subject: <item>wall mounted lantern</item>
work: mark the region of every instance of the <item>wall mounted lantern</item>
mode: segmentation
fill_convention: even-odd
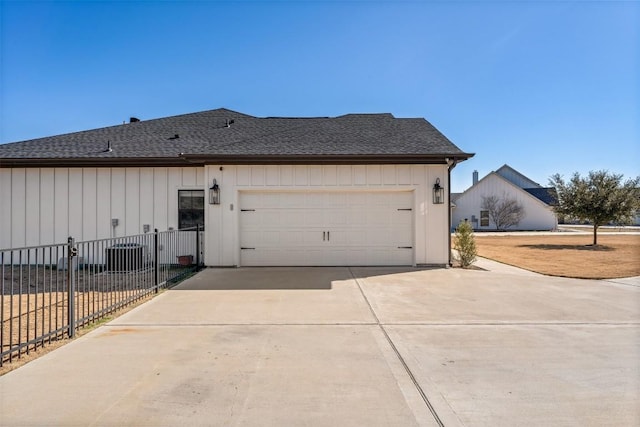
[[[436,204],[443,204],[444,202],[444,189],[440,184],[440,180],[441,179],[437,178],[433,187],[433,203]]]
[[[213,181],[212,185],[209,189],[209,204],[218,205],[220,204],[220,189],[215,178]]]

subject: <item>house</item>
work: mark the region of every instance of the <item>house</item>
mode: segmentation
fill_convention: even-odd
[[[496,196],[501,199],[514,199],[524,207],[524,217],[517,225],[508,229],[513,230],[552,230],[557,228],[557,218],[551,207],[554,202],[554,189],[543,187],[509,166],[505,164],[496,171],[491,172],[479,181],[477,170],[473,174],[473,185],[462,193],[452,193],[452,223],[454,227],[465,219],[471,222],[474,230],[494,230],[495,226],[487,210],[483,208],[483,197]]]
[[[153,230],[177,229],[202,224],[205,229],[205,264],[211,266],[385,265],[446,265],[449,261],[449,175],[456,164],[474,155],[462,151],[423,118],[397,118],[390,114],[349,114],[337,117],[299,118],[271,117],[261,118],[225,109],[220,109],[151,120],[132,119],[127,124],[0,145],[0,247],[6,248],[65,242],[70,235],[79,241],[138,234]]]

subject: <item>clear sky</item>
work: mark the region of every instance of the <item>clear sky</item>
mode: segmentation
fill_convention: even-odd
[[[4,143],[120,124],[132,115],[144,120],[223,107],[256,116],[334,116],[350,113],[390,112],[397,117],[424,117],[463,150],[477,155],[453,171],[452,191],[462,191],[470,185],[473,169],[484,175],[506,163],[545,186],[550,175],[604,169],[631,177],[640,173],[640,1],[355,1],[0,1],[0,142]]]

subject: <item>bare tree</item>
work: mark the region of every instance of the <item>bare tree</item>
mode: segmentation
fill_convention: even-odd
[[[517,199],[508,197],[505,193],[502,198],[496,195],[486,196],[482,196],[482,200],[481,209],[488,211],[489,216],[496,226],[496,230],[503,230],[516,225],[525,217],[525,211],[523,205],[517,201]]]

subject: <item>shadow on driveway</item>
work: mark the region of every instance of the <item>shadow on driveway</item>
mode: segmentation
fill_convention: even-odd
[[[331,290],[333,282],[394,274],[408,273],[426,270],[430,268],[396,267],[248,267],[243,268],[232,268],[218,269],[208,268],[171,290],[311,290]]]

